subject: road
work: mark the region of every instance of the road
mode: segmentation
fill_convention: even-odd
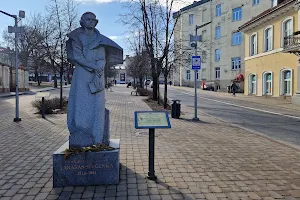
[[[300,147],[300,131],[299,127],[300,123],[300,118],[298,113],[294,112],[287,111],[271,109],[269,107],[245,102],[231,101],[225,100],[217,97],[213,97],[202,93],[198,95],[198,110],[205,113],[218,118],[223,121],[236,125],[240,127],[252,130],[268,136],[274,139],[283,141]],[[180,99],[182,104],[188,107],[194,108],[194,96],[193,92],[184,91],[179,89],[175,90],[169,87],[168,90],[168,95],[169,99]],[[201,119],[201,114],[197,116]]]

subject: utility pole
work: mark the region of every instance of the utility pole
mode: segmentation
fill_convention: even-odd
[[[18,27],[18,19],[21,18],[25,18],[25,12],[23,11],[19,11],[19,17],[18,16],[16,15],[12,15],[1,10],[0,11],[0,12],[4,14],[13,18],[14,18],[15,22],[15,26],[14,27],[10,26],[8,28],[8,32],[11,33],[15,33],[15,68],[16,72],[15,76],[16,92],[16,106],[14,122],[20,122],[21,120],[21,118],[19,116],[19,99],[18,82],[18,67],[19,63],[18,56],[18,48],[17,44],[18,40],[18,33],[22,33],[24,29],[22,28],[24,27]]]

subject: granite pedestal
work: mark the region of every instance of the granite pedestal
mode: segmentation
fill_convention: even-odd
[[[70,155],[65,160],[64,158],[65,152],[64,154],[65,149],[69,148],[69,142],[67,142],[56,151],[53,155],[53,187],[76,186],[87,186],[91,185],[112,184],[119,184],[119,157],[120,139],[109,139],[109,146],[113,147],[116,149],[111,151],[91,152],[86,152],[74,153]]]

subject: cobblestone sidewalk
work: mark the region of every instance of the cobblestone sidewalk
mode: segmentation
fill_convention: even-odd
[[[66,127],[66,115],[53,115],[44,120],[30,113],[22,111],[22,121],[17,124],[8,119],[6,115],[0,115],[0,146],[1,150],[0,159],[0,200],[15,199],[93,199],[118,200],[125,199],[129,200],[210,199],[300,199],[300,162],[299,151],[260,136],[255,135],[202,114],[200,123],[190,121],[193,111],[183,106],[183,119],[171,119],[172,129],[156,131],[156,146],[155,169],[158,179],[157,183],[150,181],[145,178],[148,171],[148,139],[147,134],[134,129],[133,118],[133,112],[137,110],[149,110],[150,108],[142,101],[142,97],[129,95],[131,90],[124,87],[119,86],[113,88],[113,92],[106,92],[106,106],[111,112],[111,138],[121,138],[121,150],[120,157],[121,169],[120,181],[119,185],[101,186],[52,188],[52,153],[62,145],[68,139],[68,131]]]

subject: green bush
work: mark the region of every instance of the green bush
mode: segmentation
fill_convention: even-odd
[[[45,109],[45,114],[53,114],[54,110],[59,109],[60,109],[60,98],[56,97],[56,98],[49,99],[45,99],[44,101]],[[41,115],[42,111],[42,100],[40,99],[36,100],[35,99],[32,103],[32,105]],[[67,108],[68,100],[65,96],[64,98],[63,96],[62,109],[66,109]]]

